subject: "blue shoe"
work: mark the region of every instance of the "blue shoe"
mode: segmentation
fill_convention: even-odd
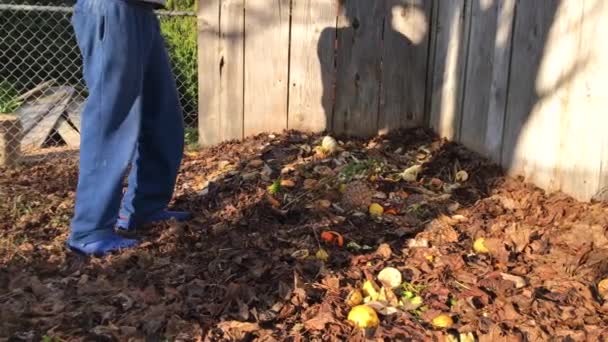
[[[117,220],[116,228],[122,230],[134,230],[138,228],[142,225],[145,225],[163,222],[166,221],[175,220],[179,222],[187,221],[191,218],[191,214],[188,212],[163,210],[156,213],[152,215],[140,222],[136,222],[135,220],[131,220],[127,218],[121,217]]]
[[[86,243],[81,243],[68,240],[66,244],[68,248],[78,253],[100,257],[113,252],[137,246],[139,242],[138,240],[124,238],[116,234],[112,234],[99,240]]]

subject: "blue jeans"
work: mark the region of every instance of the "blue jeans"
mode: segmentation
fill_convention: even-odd
[[[112,233],[118,214],[132,220],[144,220],[148,216],[165,209],[172,197],[176,179],[183,152],[184,140],[183,118],[175,82],[157,18],[151,7],[140,2],[124,0],[77,0],[72,21],[83,60],[83,72],[89,95],[82,114],[81,127],[80,171],[76,196],[75,214],[72,223],[70,240],[86,243],[99,240]],[[129,165],[128,189],[122,197],[122,184]]]

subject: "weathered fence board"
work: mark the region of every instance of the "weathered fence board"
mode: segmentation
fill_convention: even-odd
[[[220,48],[220,16],[220,0],[208,0],[204,4],[200,4],[198,8],[198,17],[197,21],[198,29],[198,35],[197,44],[201,47],[198,51],[198,63],[199,103],[199,143],[203,146],[207,146],[215,144],[221,141],[223,137],[220,131],[220,119],[221,114],[220,99],[220,77],[224,62],[221,57]]]
[[[608,80],[608,68],[606,64],[608,56],[608,49],[604,48],[604,36],[607,32],[605,0],[591,0],[587,1],[562,4],[560,12],[567,13],[568,19],[563,26],[554,26],[552,33],[560,43],[559,48],[555,48],[555,63],[569,62],[567,70],[553,80],[554,84],[570,83],[563,88],[563,92],[555,94],[556,101],[562,101],[567,96],[567,106],[562,113],[564,124],[570,124],[563,128],[559,154],[560,160],[558,167],[560,184],[559,189],[587,199],[595,196],[601,187],[602,169],[602,141],[606,133],[606,106],[608,102],[606,95],[606,80]],[[561,60],[556,58],[562,55]],[[573,56],[568,58],[563,55]]]
[[[515,14],[516,4],[516,0],[506,0],[497,2],[497,9],[498,13],[496,35],[494,45],[494,49],[492,77],[489,92],[489,101],[484,143],[485,153],[490,159],[497,163],[501,162],[502,142],[507,101],[511,51],[512,47],[512,36]]]
[[[464,79],[464,63],[468,38],[468,20],[464,19],[468,9],[467,2],[463,0],[445,1],[438,0],[435,4],[437,12],[437,27],[434,47],[435,51],[431,83],[432,95],[429,114],[430,122],[430,127],[443,136],[450,138],[457,138],[460,126],[462,94]]]
[[[287,129],[288,60],[290,9],[290,0],[245,0],[245,87],[244,94],[245,98],[244,135],[246,136],[263,132],[280,132]]]
[[[559,103],[554,102],[549,89],[543,89],[544,84],[549,83],[553,73],[561,73],[562,64],[547,65],[543,60],[550,35],[552,26],[557,18],[557,1],[525,1],[518,4],[518,14],[514,32],[513,53],[511,67],[511,83],[510,81],[503,154],[503,164],[513,173],[524,174],[533,179],[540,179],[539,185],[550,190],[557,190],[558,184],[555,175],[558,158],[559,139],[561,135],[560,122],[562,123]]]
[[[381,78],[382,27],[384,8],[384,1],[350,0],[344,3],[339,15],[337,37],[337,66],[336,101],[332,129],[340,134],[363,136],[371,136],[377,133],[379,102],[379,93]]]
[[[430,27],[431,1],[417,0],[387,0],[385,4],[384,33],[382,51],[382,76],[379,117],[379,132],[383,133],[403,127],[423,125],[424,117],[424,105],[426,90],[426,80],[428,44],[428,35]]]
[[[502,139],[502,124],[506,102],[503,95],[506,88],[506,83],[508,72],[508,57],[510,53],[510,34],[498,31],[500,29],[509,32],[511,24],[508,13],[514,6],[514,1],[501,1],[487,2],[473,1],[470,16],[470,33],[466,66],[466,80],[464,85],[462,119],[460,135],[460,141],[472,148],[486,155],[494,154],[493,159],[497,159],[495,148],[496,142]],[[493,152],[488,149],[489,145],[494,145]],[[479,113],[488,113],[488,115],[479,115]]]
[[[221,141],[232,139],[243,139],[244,131],[244,62],[244,0],[221,0],[220,33],[220,81],[219,85],[220,121],[220,127]]]
[[[290,72],[289,111],[288,128],[297,130],[318,132],[329,128],[333,110],[335,73],[335,46],[337,11],[337,2],[322,0],[293,0],[292,9]]]

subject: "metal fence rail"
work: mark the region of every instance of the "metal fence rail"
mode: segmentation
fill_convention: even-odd
[[[80,112],[87,94],[82,75],[81,60],[71,23],[72,6],[53,6],[42,0],[21,2],[0,0],[0,30],[0,165],[14,163],[32,156],[43,158],[62,154],[57,152],[77,150],[79,145]],[[197,125],[197,103],[196,64],[194,51],[192,56],[177,50],[182,48],[174,33],[166,39],[175,72],[186,123],[190,134]],[[164,31],[175,27],[195,30],[195,14],[188,12],[159,11],[158,14]]]

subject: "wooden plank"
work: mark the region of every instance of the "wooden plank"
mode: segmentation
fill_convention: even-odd
[[[78,131],[70,124],[66,118],[62,116],[57,122],[55,128],[54,128],[61,137],[67,146],[76,148],[80,146],[80,135]]]
[[[426,87],[426,77],[428,57],[428,53],[431,1],[427,0],[386,0],[384,11],[384,31],[382,55],[382,83],[380,99],[379,126],[379,134],[403,127],[419,126],[423,124],[424,116],[424,106]]]
[[[608,12],[605,1],[589,0],[582,2],[574,2],[560,6],[560,13],[567,15],[567,20],[553,32],[556,40],[560,37],[554,62],[558,62],[557,54],[561,55],[561,62],[570,62],[559,77],[554,78],[553,83],[564,90],[557,95],[568,96],[562,118],[562,133],[559,166],[560,189],[580,200],[588,200],[595,196],[603,187],[602,181],[606,173],[602,156],[605,152],[602,143],[605,139],[608,121],[606,117],[606,108],[608,101],[606,97],[605,84],[608,79],[608,67],[606,63],[608,52],[603,39],[608,32],[608,24],[605,19]]]
[[[431,4],[431,12],[429,32],[429,43],[427,67],[425,90],[424,124],[427,127],[431,127],[431,104],[433,96],[433,79],[435,68],[436,49],[437,43],[438,19],[438,14],[439,0],[430,0]]]
[[[246,0],[245,5],[245,86],[244,90],[245,102],[244,135],[246,136],[263,132],[281,132],[287,128],[288,65],[289,43],[290,7],[290,0]]]
[[[32,147],[37,148],[41,147],[49,136],[52,130],[70,102],[75,89],[68,87],[58,87],[50,89],[54,91],[53,96],[54,99],[56,94],[60,94],[60,99],[53,104],[46,113],[42,114],[42,118],[28,131],[24,135],[21,141],[23,147]]]
[[[221,0],[221,6],[220,29],[220,93],[219,97],[220,113],[219,117],[220,125],[220,141],[223,141],[243,138],[244,96],[244,36],[245,32],[244,23],[244,0]]]
[[[468,2],[464,0],[456,0],[452,1],[440,1],[436,2],[437,18],[437,28],[435,40],[435,52],[432,80],[432,97],[430,107],[430,127],[441,136],[450,139],[457,138],[460,129],[462,97],[465,65],[468,40],[468,22],[465,15],[470,6],[465,6]]]
[[[462,118],[462,123],[460,131],[460,141],[468,147],[500,163],[500,153],[505,110],[510,56],[512,26],[515,8],[515,0],[506,0],[495,2],[474,1],[471,10],[471,18],[466,80],[463,103]]]
[[[595,55],[591,57],[589,69],[592,75],[597,75],[593,82],[588,89],[592,90],[592,97],[594,105],[590,110],[596,113],[596,121],[593,122],[594,127],[600,131],[600,135],[597,139],[600,143],[600,160],[599,179],[597,189],[593,199],[608,202],[608,134],[606,134],[606,127],[608,127],[608,115],[606,115],[606,108],[608,108],[608,99],[605,92],[606,86],[605,82],[608,78],[608,47],[603,40],[608,34],[608,23],[605,19],[608,15],[608,4],[603,0],[587,0],[585,3],[585,26],[584,30],[586,39],[596,39],[587,44],[595,47]]]
[[[379,92],[381,76],[382,30],[384,5],[383,1],[355,0],[349,0],[344,3],[338,19],[336,101],[332,129],[339,134],[363,136],[371,136],[377,133],[379,102]]]
[[[492,77],[492,81],[490,87],[489,104],[488,109],[485,141],[485,149],[486,155],[493,161],[500,164],[503,139],[503,133],[507,101],[508,85],[510,70],[513,28],[515,18],[516,0],[505,0],[498,2],[498,15],[496,36],[494,46],[494,51]]]
[[[495,48],[498,18],[498,2],[489,2],[473,1],[471,10],[470,25],[470,33],[466,65],[465,89],[463,101],[462,122],[460,133],[460,142],[475,151],[483,154],[487,153],[485,142],[491,86],[493,78]],[[485,5],[490,5],[486,9]]]
[[[220,128],[220,80],[222,68],[222,63],[220,51],[220,0],[199,0],[197,18],[198,42],[198,54],[199,112],[198,124],[199,126],[199,144],[202,146],[209,146],[221,142],[222,138],[222,134]]]
[[[86,103],[86,99],[80,95],[74,95],[71,101],[67,106],[66,111],[68,118],[77,130],[80,131],[81,127],[81,114],[84,107]]]
[[[35,127],[40,120],[58,103],[62,101],[67,96],[67,92],[73,92],[73,88],[57,87],[52,87],[50,88],[45,88],[44,93],[36,93],[37,97],[28,99],[25,103],[18,108],[15,112],[20,118],[23,130],[25,134]]]
[[[297,130],[318,132],[328,129],[331,124],[331,118],[333,114],[335,72],[335,46],[337,11],[337,1],[311,0],[293,0],[292,5],[291,45],[290,68],[289,107],[288,128]]]
[[[518,3],[516,24],[514,30],[513,50],[511,66],[511,75],[505,124],[502,158],[503,165],[511,174],[524,175],[530,181],[549,191],[556,190],[560,188],[558,173],[560,146],[563,136],[565,121],[562,114],[567,106],[569,83],[562,78],[575,58],[574,54],[578,47],[576,34],[565,34],[569,26],[580,19],[580,10],[576,10],[577,2],[562,2],[556,1],[524,1]]]
[[[17,116],[4,114],[0,114],[0,167],[5,166],[11,166],[17,164],[20,158],[20,147],[22,131],[21,122]]]

